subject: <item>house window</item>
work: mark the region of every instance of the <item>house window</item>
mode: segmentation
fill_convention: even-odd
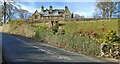
[[[45,15],[48,15],[50,13],[47,11],[46,10]]]
[[[65,15],[65,18],[69,18],[69,16],[67,15]]]
[[[55,11],[54,14],[57,15],[58,13],[58,11]]]
[[[35,15],[35,19],[38,19],[38,15]]]

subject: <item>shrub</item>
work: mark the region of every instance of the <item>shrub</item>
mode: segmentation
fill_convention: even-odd
[[[12,20],[11,19],[10,24],[15,24],[20,25],[24,23],[24,21],[22,20]]]
[[[61,29],[59,29],[58,32],[58,34],[62,35],[65,34],[65,30]]]
[[[109,32],[105,34],[105,35],[101,40],[102,43],[101,48],[101,56],[114,58],[119,59],[120,57],[120,51],[119,53],[120,49],[120,41],[119,43],[120,39],[116,34],[116,31],[110,30]]]
[[[109,31],[109,32],[105,34],[105,35],[101,40],[101,42],[106,43],[119,43],[120,38],[116,35],[116,31],[112,30]]]
[[[3,24],[0,20],[0,26],[4,25]]]
[[[58,32],[58,28],[60,27],[56,26],[53,26],[52,29],[53,34],[56,34]]]

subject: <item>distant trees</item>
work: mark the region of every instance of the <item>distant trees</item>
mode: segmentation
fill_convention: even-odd
[[[102,18],[110,18],[114,15],[113,14],[115,11],[117,7],[116,4],[117,6],[117,2],[111,1],[110,3],[109,0],[101,0],[97,2],[96,3],[96,7],[99,9],[100,15]]]
[[[26,10],[22,9],[18,9],[18,15],[20,19],[27,19],[30,15],[30,13]]]
[[[80,18],[85,18],[85,16],[80,16]]]
[[[2,15],[4,22],[5,24],[7,19],[9,22],[13,17],[17,10],[19,6],[16,2],[8,2],[4,0],[4,1],[0,3],[2,8]]]
[[[120,18],[120,1],[116,3],[118,4],[116,6],[117,8],[115,13],[114,11],[114,13],[117,18]]]
[[[26,10],[21,9],[21,8],[18,2],[13,2],[15,1],[11,2],[7,2],[4,0],[5,1],[0,3],[2,9],[0,11],[2,10],[2,14],[0,15],[2,15],[1,19],[3,16],[3,21],[4,19],[3,23],[6,23],[6,21],[10,21],[12,19],[25,19],[29,16],[29,12]]]
[[[95,12],[93,14],[93,18],[101,18],[100,13],[98,13],[98,9],[95,9]]]
[[[77,14],[74,14],[74,18],[85,18],[85,16]]]

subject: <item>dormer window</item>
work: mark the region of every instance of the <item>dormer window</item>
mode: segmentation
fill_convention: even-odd
[[[47,11],[45,11],[45,15],[48,15],[50,13]]]
[[[56,16],[58,14],[58,10],[57,9],[54,13]]]

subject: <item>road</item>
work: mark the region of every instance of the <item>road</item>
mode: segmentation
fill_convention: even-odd
[[[80,54],[75,53],[73,52],[67,51],[63,49],[58,48],[45,44],[32,40],[26,38],[20,37],[14,35],[2,34],[0,34],[1,35],[2,35],[2,40],[3,50],[2,48],[3,54],[4,56],[6,61],[9,62],[102,62],[105,60],[102,60],[95,58],[87,56]]]

